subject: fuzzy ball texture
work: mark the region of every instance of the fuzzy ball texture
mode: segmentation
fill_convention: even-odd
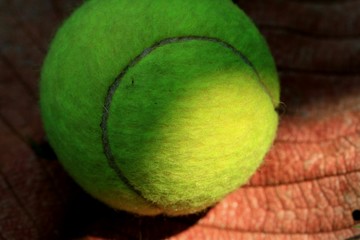
[[[88,0],[66,20],[54,38],[43,66],[40,86],[42,118],[49,140],[65,169],[87,192],[112,207],[143,215],[182,215],[197,212],[212,205],[247,181],[260,165],[276,134],[278,119],[275,109],[279,102],[279,83],[273,59],[264,40],[254,25],[244,13],[229,0]]]

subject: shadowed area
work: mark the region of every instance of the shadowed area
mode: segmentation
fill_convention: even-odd
[[[72,185],[70,200],[66,208],[64,222],[60,229],[60,239],[81,239],[86,236],[101,237],[107,239],[164,239],[177,234],[185,230],[195,224],[200,219],[206,215],[207,211],[197,214],[180,217],[167,217],[162,215],[154,217],[143,217],[130,214],[125,212],[113,210],[92,198],[78,186]]]

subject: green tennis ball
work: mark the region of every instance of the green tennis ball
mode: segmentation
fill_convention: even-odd
[[[42,117],[49,140],[65,169],[85,190],[111,207],[143,215],[183,215],[200,211],[212,205],[246,182],[260,165],[276,134],[278,119],[275,109],[279,102],[279,83],[273,59],[263,38],[249,18],[229,0],[88,0],[68,18],[58,31],[51,45],[42,70],[40,91]]]

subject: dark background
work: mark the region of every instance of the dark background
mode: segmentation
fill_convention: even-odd
[[[297,0],[235,1],[257,24],[267,40],[277,63],[281,80],[283,105],[278,137],[264,164],[248,184],[229,196],[213,208],[203,214],[177,218],[155,217],[138,217],[122,212],[116,212],[89,197],[64,172],[46,142],[40,118],[38,104],[38,84],[40,69],[50,41],[60,23],[82,1],[74,0],[0,0],[0,240],[28,239],[263,239],[343,239],[358,234],[353,217],[354,211],[360,207],[360,0],[304,1]]]

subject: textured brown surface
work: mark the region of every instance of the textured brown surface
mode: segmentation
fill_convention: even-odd
[[[68,0],[0,0],[0,240],[31,239],[256,239],[343,239],[360,233],[358,229],[353,228],[352,210],[360,209],[360,10],[360,0],[305,1],[285,0],[252,1],[238,0],[238,4],[254,19],[267,39],[277,62],[282,82],[282,98],[286,111],[282,116],[278,137],[263,166],[248,184],[229,196],[207,212],[201,215],[178,218],[142,218],[111,210],[91,198],[73,183],[50,153],[35,154],[34,149],[46,149],[44,134],[39,116],[38,101],[38,81],[41,64],[50,40],[60,23],[80,1]]]

